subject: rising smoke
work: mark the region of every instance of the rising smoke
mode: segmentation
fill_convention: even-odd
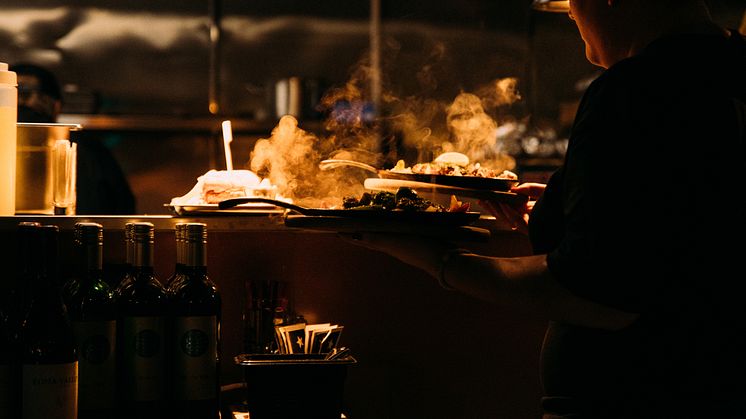
[[[311,206],[324,207],[340,205],[342,197],[361,194],[363,189],[360,169],[353,168],[325,171],[319,170],[318,163],[325,158],[340,158],[361,161],[378,167],[407,157],[406,165],[429,161],[442,152],[453,151],[464,153],[475,163],[501,171],[515,168],[515,160],[505,152],[502,141],[506,130],[494,116],[496,109],[507,109],[520,99],[517,78],[502,78],[491,81],[471,92],[461,92],[450,103],[425,96],[397,94],[383,76],[380,103],[373,105],[370,95],[371,66],[366,56],[354,69],[349,80],[342,86],[328,90],[320,103],[328,117],[323,125],[328,134],[320,137],[299,128],[297,120],[290,116],[283,117],[268,139],[258,140],[251,155],[250,168],[263,177],[268,177],[282,195]],[[435,62],[426,65],[414,75],[427,91],[439,84],[434,68],[447,52],[440,43],[431,55]],[[403,154],[401,150],[409,150],[410,154]]]
[[[272,132],[270,138],[258,140],[251,154],[250,168],[261,177],[269,179],[272,185],[276,186],[279,194],[300,204],[312,207],[332,207],[340,204],[338,200],[345,196],[358,195],[364,190],[362,184],[344,173],[336,171],[320,171],[318,164],[321,159],[319,150],[324,143],[317,136],[298,127],[298,122],[293,116],[287,115],[282,117]]]

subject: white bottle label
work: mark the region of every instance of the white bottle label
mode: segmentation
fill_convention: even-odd
[[[77,419],[78,383],[78,362],[63,364],[37,365],[27,364],[23,365],[22,381],[23,419]]]
[[[123,384],[122,395],[126,401],[149,401],[162,400],[164,396],[164,325],[165,321],[163,317],[125,317],[122,325],[123,329],[121,345],[123,361]]]
[[[0,365],[0,418],[11,418],[16,413],[14,408],[19,398],[17,381],[15,383],[14,368],[10,365]]]
[[[114,407],[115,396],[116,346],[116,321],[97,321],[73,322],[73,328],[79,353],[79,410],[88,410],[110,408]]]
[[[177,317],[174,324],[173,361],[174,359],[173,380],[174,397],[178,400],[204,400],[217,398],[217,362],[218,358],[217,347],[217,321],[215,316],[196,316],[194,317]]]
[[[16,131],[17,107],[14,101],[9,99],[15,94],[15,88],[8,88],[0,85],[0,216],[13,216],[15,212],[16,146]]]

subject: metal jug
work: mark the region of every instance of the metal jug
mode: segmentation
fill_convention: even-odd
[[[70,140],[70,132],[82,129],[80,124],[41,123],[17,123],[16,172],[16,187],[15,214],[74,215],[75,209],[76,157],[76,144]]]

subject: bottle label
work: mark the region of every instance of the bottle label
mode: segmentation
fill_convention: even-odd
[[[125,400],[134,401],[149,401],[162,400],[164,396],[164,339],[165,321],[163,317],[125,317],[122,325],[123,329],[121,346],[123,361],[122,377],[123,385],[122,394]]]
[[[109,321],[97,321],[73,322],[73,327],[79,354],[79,410],[89,410],[109,408],[114,407],[115,394],[116,342],[116,323],[113,319]]]
[[[217,321],[216,316],[196,316],[192,317],[177,317],[174,323],[173,346],[174,358],[173,381],[174,397],[178,400],[202,400],[213,399],[217,397],[217,364],[218,360],[217,343]]]
[[[78,383],[78,361],[74,363],[38,365],[27,364],[23,365],[22,380],[23,419],[77,419]]]
[[[6,365],[0,365],[0,418],[11,418],[16,416],[18,407],[20,409],[20,404],[16,405],[19,401],[17,377],[15,373],[20,371],[13,367],[15,366],[4,364]]]

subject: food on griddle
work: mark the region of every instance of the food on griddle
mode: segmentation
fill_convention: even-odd
[[[225,199],[248,196],[255,189],[259,187],[261,180],[256,174],[248,170],[236,170],[226,171],[210,170],[201,178],[204,180],[202,191],[205,203],[217,203]]]
[[[448,212],[468,212],[470,209],[470,203],[466,202],[458,201],[456,197],[453,195],[451,195],[450,204],[449,209],[448,207]]]
[[[185,196],[172,198],[171,205],[193,205],[216,204],[226,199],[251,196],[256,196],[272,198],[276,197],[276,189],[270,184],[269,179],[262,179],[253,172],[248,170],[233,170],[227,171],[210,170],[197,179],[197,183]]]
[[[388,210],[392,210],[396,208],[398,204],[398,202],[395,195],[389,192],[380,192],[374,194],[372,198],[372,206],[379,206],[384,209]]]
[[[451,199],[451,204],[449,208],[443,206],[432,202],[417,195],[416,191],[411,188],[405,187],[401,187],[394,193],[386,191],[377,192],[372,194],[367,192],[363,193],[359,199],[355,197],[347,197],[343,198],[343,208],[348,209],[354,209],[404,211],[447,212],[467,212],[469,209],[469,204],[460,202],[453,195]]]

